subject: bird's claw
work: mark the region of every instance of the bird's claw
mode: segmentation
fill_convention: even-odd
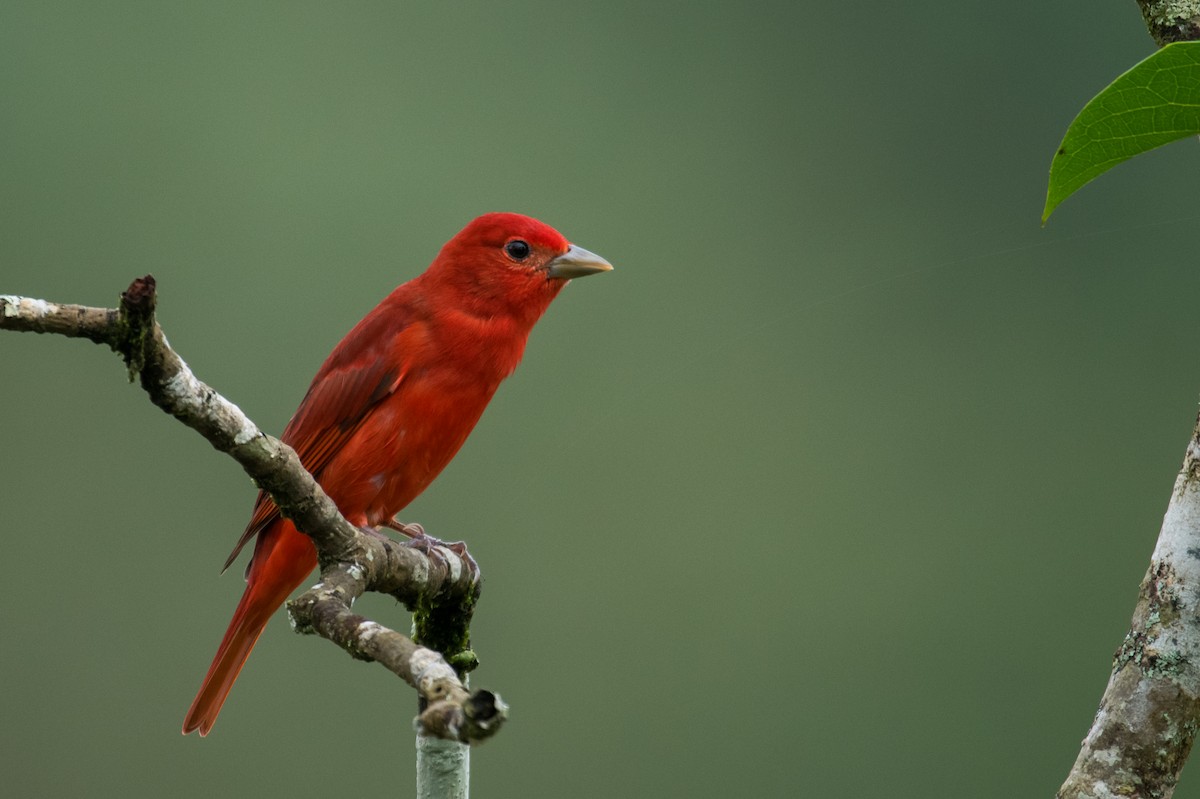
[[[422,525],[415,523],[405,523],[395,520],[391,520],[384,525],[409,537],[409,541],[404,544],[429,556],[436,547],[448,550],[456,555],[467,563],[470,570],[477,574],[479,570],[478,565],[468,551],[466,543],[462,541],[446,542],[427,534]]]
[[[407,523],[401,522],[395,519],[390,519],[383,525],[397,531],[409,538],[414,539],[426,536],[423,526],[418,523]]]

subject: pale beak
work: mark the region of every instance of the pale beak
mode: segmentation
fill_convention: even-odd
[[[613,266],[600,256],[576,245],[571,244],[566,252],[550,261],[547,265],[548,276],[552,278],[571,279],[613,270]]]

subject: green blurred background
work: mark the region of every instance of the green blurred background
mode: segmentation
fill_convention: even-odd
[[[498,690],[513,705],[510,726],[472,756],[476,796],[1050,796],[1068,773],[1129,618],[1195,415],[1200,376],[1196,330],[1197,144],[1185,141],[1116,169],[1039,224],[1050,157],[1075,111],[1108,81],[1153,50],[1134,2],[610,4],[8,2],[0,6],[0,292],[108,306],[135,275],[159,278],[161,323],[193,369],[270,431],[280,432],[327,351],[386,291],[422,270],[441,244],[477,213],[498,209],[532,213],[614,262],[619,271],[570,286],[534,333],[524,362],[449,470],[401,516],[444,538],[467,538],[487,577],[473,635],[483,662],[473,684]],[[5,589],[0,656],[0,772],[11,796],[247,796],[408,793],[413,780],[412,693],[378,667],[354,662],[326,642],[292,635],[282,614],[269,626],[210,738],[180,737],[179,725],[241,591],[240,569],[217,571],[246,521],[255,492],[237,466],[149,404],[108,351],[59,338],[0,334],[0,498]],[[364,604],[380,621],[407,628],[403,611],[376,596]],[[1178,797],[1200,797],[1200,780],[1186,770]]]

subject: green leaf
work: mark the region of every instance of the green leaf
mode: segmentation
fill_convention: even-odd
[[[1043,223],[1060,203],[1084,185],[1114,166],[1136,155],[1175,140],[1200,133],[1200,42],[1170,43],[1119,77],[1086,105],[1071,124],[1051,164],[1048,194],[1042,219]]]

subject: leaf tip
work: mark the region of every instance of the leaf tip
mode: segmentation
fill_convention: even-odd
[[[1050,216],[1059,204],[1048,195],[1041,219],[1041,227],[1045,227]]]

